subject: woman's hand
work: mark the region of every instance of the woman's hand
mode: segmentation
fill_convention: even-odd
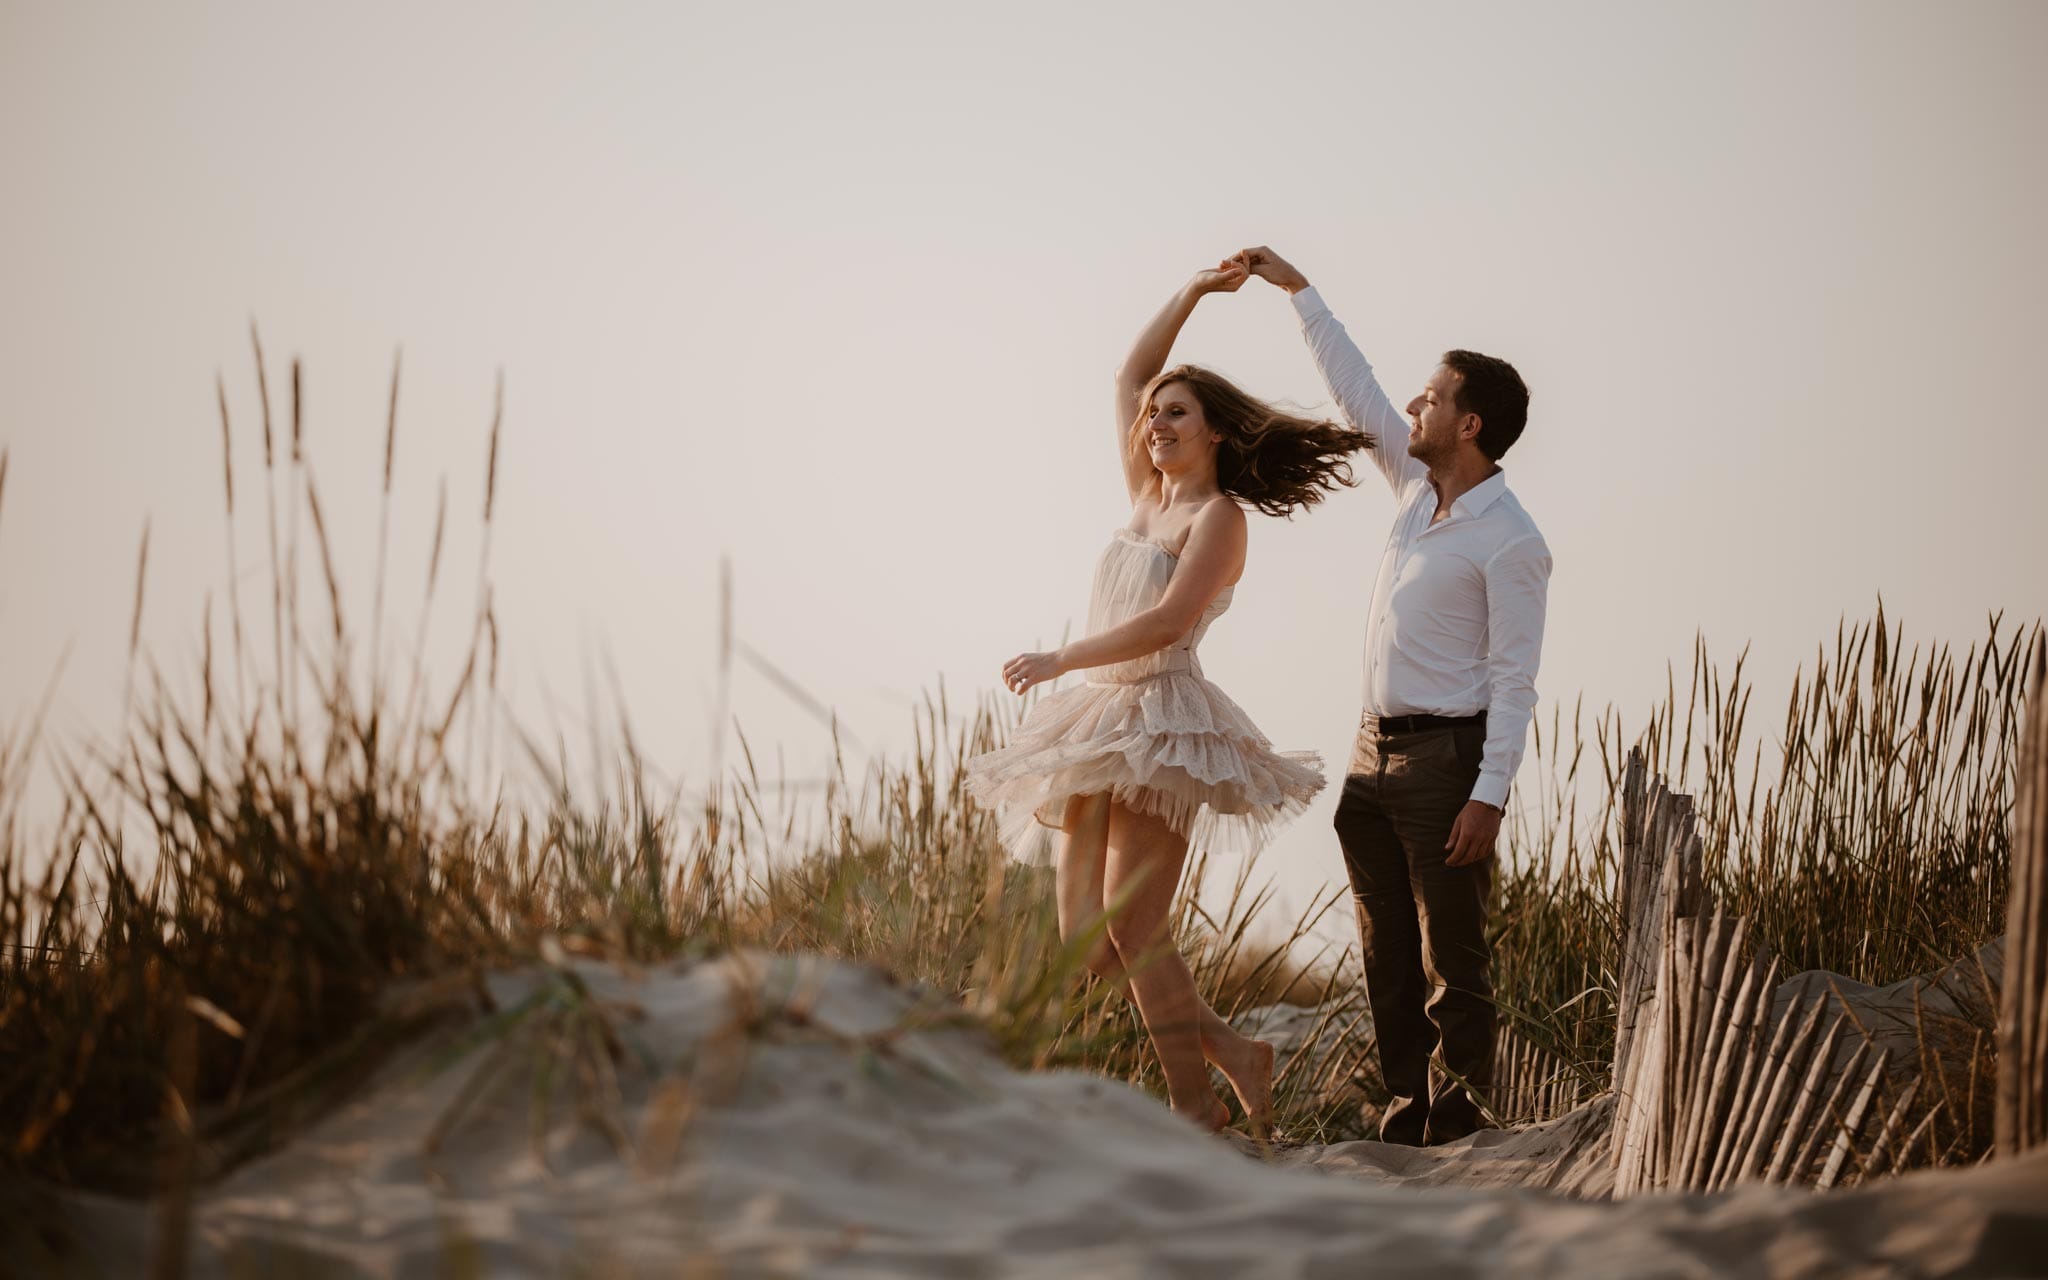
[[[1228,260],[1283,289],[1291,295],[1309,286],[1309,282],[1301,272],[1266,246],[1255,246],[1244,249]]]
[[[1058,651],[1020,654],[1009,661],[1003,668],[1004,684],[1013,692],[1020,695],[1032,687],[1058,678],[1066,669]]]
[[[1190,279],[1188,287],[1191,293],[1197,297],[1216,292],[1234,292],[1247,282],[1251,274],[1245,262],[1234,259],[1224,259],[1215,268],[1199,271]]]
[[[1234,292],[1250,278],[1250,269],[1244,262],[1226,258],[1211,269],[1199,271],[1177,290],[1141,331],[1115,375],[1113,414],[1114,441],[1130,499],[1134,502],[1150,490],[1158,475],[1145,451],[1133,448],[1132,431],[1141,407],[1139,402],[1144,386],[1164,369],[1177,335],[1203,296],[1216,292]]]

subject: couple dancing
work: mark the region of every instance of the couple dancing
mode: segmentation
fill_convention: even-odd
[[[1450,1141],[1478,1128],[1493,1057],[1494,1021],[1485,922],[1495,840],[1532,711],[1551,557],[1497,464],[1525,426],[1528,389],[1504,360],[1451,350],[1402,415],[1305,275],[1262,246],[1196,274],[1143,329],[1117,376],[1112,422],[1133,510],[1097,566],[1086,637],[1055,651],[1019,654],[1002,671],[1016,694],[1079,670],[1087,680],[1034,705],[1008,746],[968,762],[975,796],[1000,807],[1005,845],[1021,851],[1037,822],[1059,830],[1056,887],[1060,931],[1068,937],[1108,917],[1087,964],[1100,976],[1127,980],[1162,1067],[1173,1109],[1214,1131],[1230,1119],[1207,1074],[1213,1063],[1232,1085],[1255,1135],[1270,1129],[1273,1048],[1237,1032],[1204,1001],[1170,935],[1170,911],[1189,844],[1250,849],[1303,808],[1325,783],[1315,754],[1275,751],[1246,714],[1203,675],[1194,652],[1246,567],[1247,507],[1285,516],[1354,481],[1347,456],[1367,450],[1393,490],[1397,512],[1374,579],[1366,639],[1363,710],[1335,821],[1355,904],[1383,1078],[1393,1098],[1380,1123],[1381,1140],[1412,1145]],[[1202,296],[1236,291],[1254,275],[1289,292],[1320,372],[1349,426],[1281,412],[1199,366],[1164,368],[1176,336]]]

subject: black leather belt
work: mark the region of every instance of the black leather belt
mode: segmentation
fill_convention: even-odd
[[[1361,728],[1370,728],[1382,736],[1419,732],[1429,730],[1480,726],[1486,722],[1486,713],[1482,712],[1466,716],[1446,716],[1430,714],[1416,714],[1397,716],[1376,716],[1368,712],[1362,716]]]

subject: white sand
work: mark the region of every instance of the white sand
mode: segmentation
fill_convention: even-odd
[[[1452,1152],[1410,1153],[1365,1142],[1297,1152],[1270,1164],[1191,1128],[1135,1089],[1070,1073],[1016,1074],[972,1030],[898,1030],[919,997],[861,966],[745,954],[631,976],[594,963],[572,966],[595,995],[642,1011],[621,1025],[618,1116],[639,1155],[625,1158],[563,1102],[542,1129],[545,1163],[532,1141],[532,1071],[526,1058],[464,1118],[433,1158],[421,1145],[493,1047],[479,1044],[438,1074],[424,1074],[463,1034],[453,1026],[391,1057],[351,1102],[279,1151],[249,1163],[200,1196],[193,1225],[194,1275],[1127,1276],[2008,1276],[2048,1272],[2048,1153],[2001,1165],[1907,1176],[1868,1189],[1823,1196],[1759,1188],[1716,1197],[1647,1197],[1612,1205],[1517,1189],[1427,1188],[1428,1182],[1485,1180],[1484,1166],[1521,1181],[1551,1177],[1597,1194],[1597,1164],[1571,1152],[1597,1117],[1532,1133],[1482,1135]],[[73,1274],[138,1275],[150,1229],[147,1209],[107,1198],[71,1197],[63,1221],[79,1241]],[[694,1098],[675,1161],[657,1158],[671,1098]],[[506,1009],[546,982],[539,972],[493,977],[496,1003]],[[743,1033],[734,1011],[763,1011]]]

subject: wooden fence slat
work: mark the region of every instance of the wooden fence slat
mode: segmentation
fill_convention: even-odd
[[[1781,1182],[1795,1150],[1801,1145],[1799,1138],[1805,1131],[1808,1116],[1814,1106],[1846,1021],[1843,1016],[1837,1014],[1817,1048],[1810,1054],[1808,1065],[1794,1098],[1792,1108],[1763,1177],[1767,1183]],[[1816,1010],[1825,1008],[1826,1000],[1816,1000]]]
[[[1791,1099],[1792,1081],[1802,1066],[1825,1009],[1824,1001],[1812,1001],[1783,1055],[1766,1066],[1775,1067],[1761,1107],[1753,1106],[1743,1119],[1748,1133],[1742,1156],[1732,1167],[1730,1184],[1759,1174],[1774,1130]],[[1802,1006],[1795,1005],[1783,1014],[1787,1022],[1794,1018]]]
[[[1839,1125],[1836,1138],[1826,1163],[1814,1186],[1819,1190],[1826,1190],[1834,1185],[1851,1152],[1855,1136],[1860,1129],[1870,1104],[1876,1094],[1888,1063],[1888,1052],[1880,1051],[1861,1087],[1848,1115]]]
[[[1819,1153],[1842,1122],[1842,1104],[1855,1084],[1873,1045],[1868,1039],[1859,1040],[1846,1067],[1838,1072],[1833,1067],[1831,1054],[1828,1061],[1818,1063],[1824,1084],[1828,1073],[1834,1073],[1834,1082],[1825,1102],[1809,1116],[1802,1131],[1787,1134],[1786,1146],[1798,1148],[1780,1182],[1801,1181],[1811,1169]]]
[[[1890,1167],[1890,1155],[1893,1145],[1897,1141],[1905,1119],[1924,1082],[1924,1077],[1916,1077],[1897,1098],[1869,1153],[1861,1162],[1861,1169],[1856,1180],[1860,1182],[1888,1171]]]
[[[1732,1001],[1725,996],[1741,961],[1746,922],[1737,918],[1727,945],[1720,1000],[1716,1006],[1714,1022],[1718,1034],[1701,1060],[1708,1073],[1704,1083],[1705,1094],[1684,1165],[1680,1169],[1680,1180],[1689,1187],[1704,1183],[1708,1174],[1706,1154],[1722,1142],[1722,1113],[1733,1056],[1747,1032],[1750,1004],[1757,986],[1758,966],[1753,962],[1741,965],[1740,982]]]
[[[1994,1151],[2009,1158],[2048,1142],[2048,649],[2036,649],[2022,732],[2012,818],[2007,938],[1997,1034],[1998,1072],[1995,1096]]]
[[[1784,1049],[1791,1032],[1792,1020],[1788,1018],[1777,1021],[1769,1046],[1765,1044],[1765,1034],[1773,1028],[1770,998],[1779,969],[1779,960],[1774,955],[1767,965],[1758,988],[1758,1000],[1743,1038],[1743,1058],[1728,1105],[1728,1127],[1703,1185],[1708,1190],[1718,1189],[1729,1182],[1740,1153],[1740,1122],[1764,1084],[1770,1065]]]

